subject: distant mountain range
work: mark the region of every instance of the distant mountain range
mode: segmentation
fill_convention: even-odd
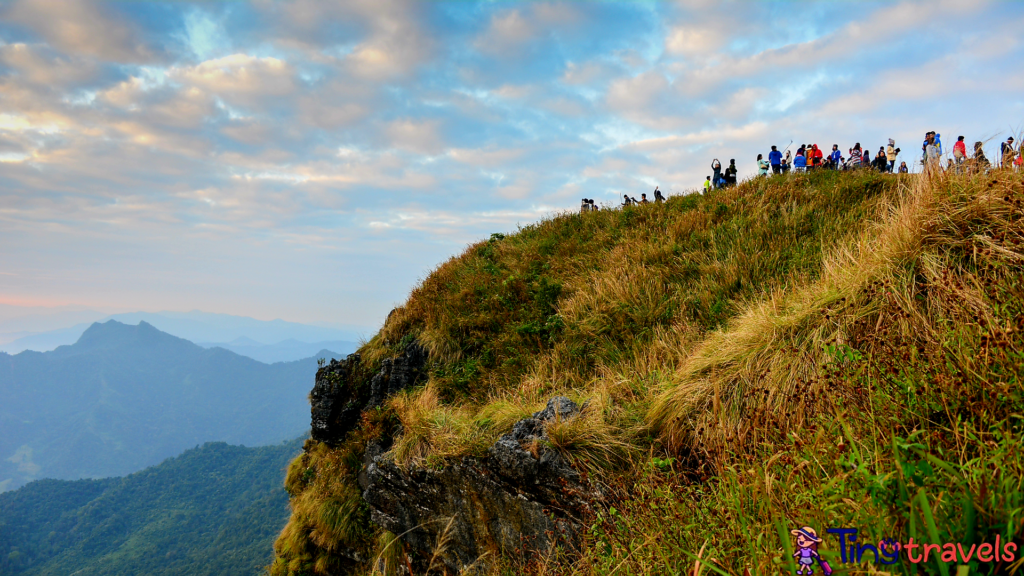
[[[360,347],[357,342],[345,341],[324,341],[309,343],[291,339],[268,345],[245,338],[239,338],[227,343],[206,343],[202,342],[196,343],[205,348],[219,347],[265,363],[285,362],[312,357],[324,349],[338,352],[336,357],[348,355]]]
[[[207,347],[221,347],[263,362],[284,362],[307,358],[324,348],[346,354],[358,348],[358,341],[364,329],[353,327],[343,329],[308,325],[280,320],[264,321],[246,317],[202,312],[136,312],[110,315],[90,310],[64,310],[48,313],[17,314],[17,307],[4,306],[0,318],[0,350],[14,355],[25,350],[47,351],[76,342],[93,321],[105,322],[112,319],[129,325],[143,321],[162,331]]]
[[[128,574],[154,576],[256,576],[272,559],[272,542],[287,520],[288,512],[283,480],[288,461],[301,452],[302,438],[256,449],[211,442],[127,477],[77,481],[41,480],[0,495],[0,574],[7,576],[119,576]]]
[[[306,398],[317,370],[317,358],[341,357],[343,353],[323,350],[300,361],[265,364],[220,347],[205,348],[161,331],[144,320],[133,327],[113,320],[87,328],[76,343],[47,352],[0,353],[0,493],[39,478],[78,479],[124,475],[157,463],[186,449],[212,440],[253,446],[269,444],[296,437],[309,427],[309,408]]]

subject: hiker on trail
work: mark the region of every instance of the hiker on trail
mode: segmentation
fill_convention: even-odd
[[[759,153],[757,157],[758,169],[758,175],[763,176],[767,175],[769,170],[770,166],[769,162],[763,159],[763,155]]]
[[[1000,151],[1001,159],[1001,166],[1007,168],[1011,168],[1016,155],[1014,148],[1014,139],[1011,135],[1006,142],[1001,143]]]
[[[624,200],[623,205],[624,207],[628,207],[632,206],[632,201],[628,195],[624,194]]]
[[[777,150],[777,146],[773,145],[769,154],[768,158],[773,174],[782,174],[782,169],[781,167],[782,163],[782,153]]]
[[[943,153],[941,141],[941,135],[937,133],[933,133],[934,135],[934,144],[936,147],[936,152],[940,157]]]
[[[655,200],[657,202],[663,202],[665,199],[658,187],[657,185],[656,187],[653,194],[654,194]]]
[[[783,159],[782,164],[782,168],[783,174],[787,174],[792,166],[792,156],[791,151],[787,150]]]
[[[812,147],[813,153],[812,157],[813,161],[813,165],[816,169],[822,167],[823,163],[823,158],[824,156],[822,150],[815,143]]]
[[[599,210],[598,206],[595,203],[594,199],[589,199],[589,205],[590,211],[594,211],[595,212]]]
[[[964,140],[966,138],[963,135],[959,136],[957,141],[954,145],[953,152],[953,157],[958,167],[958,172],[960,167],[967,158],[966,147]]]
[[[932,143],[932,139],[935,133],[930,131],[925,133],[925,138],[922,145],[922,164],[926,163],[928,156],[928,146]]]
[[[991,164],[985,155],[983,149],[983,143],[979,141],[974,143],[974,157],[972,158],[973,170],[979,172],[985,171],[987,172],[991,166]]]
[[[712,181],[715,188],[721,188],[721,184],[720,181],[722,181],[721,172],[721,164],[717,158],[713,160],[711,167],[713,171],[713,179]]]
[[[804,156],[805,151],[802,145],[797,151],[793,163],[796,172],[805,172],[807,167],[807,160],[805,154]]]
[[[733,186],[737,184],[737,176],[738,170],[735,163],[735,159],[731,159],[728,167],[726,168],[725,175],[727,182],[727,184]]]
[[[902,161],[900,167],[898,168],[898,172],[902,174],[906,174],[910,172],[907,165],[905,161]]]
[[[831,169],[838,169],[841,164],[842,160],[842,156],[837,144],[834,144],[829,158],[831,165]]]
[[[590,211],[590,204],[588,199],[584,198],[581,201],[581,208],[580,210],[581,214],[585,213],[589,211]]]
[[[640,201],[641,204],[649,204],[649,202],[647,198],[646,193],[642,193],[642,197]]]
[[[712,189],[711,176],[707,176],[706,181],[705,181],[703,186],[704,194],[708,194],[711,190]]]

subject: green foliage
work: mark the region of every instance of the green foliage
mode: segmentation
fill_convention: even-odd
[[[255,448],[209,443],[127,477],[75,481],[41,480],[0,496],[0,574],[22,576],[79,574],[84,576],[147,575],[255,575],[271,560],[271,542],[287,521],[287,495],[280,485],[281,473],[289,459],[300,449],[301,439],[278,445]]]

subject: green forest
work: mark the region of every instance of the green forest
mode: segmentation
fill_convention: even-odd
[[[273,539],[288,519],[287,496],[281,483],[287,463],[301,450],[302,438],[277,445],[252,448],[211,442],[127,477],[76,481],[38,480],[12,492],[0,494],[0,573],[5,576],[66,575],[88,576],[145,575],[253,575],[271,562]]]

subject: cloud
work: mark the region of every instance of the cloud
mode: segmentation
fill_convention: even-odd
[[[9,4],[0,18],[0,244],[19,248],[0,252],[0,292],[5,298],[210,309],[302,319],[331,317],[374,324],[427,270],[468,243],[577,205],[581,195],[611,204],[654,188],[680,193],[700,187],[712,158],[736,158],[742,178],[755,172],[755,154],[792,140],[877,145],[889,137],[912,143],[925,128],[970,135],[999,130],[1022,114],[1020,76],[1012,73],[1024,50],[1017,36],[1024,12],[1020,4],[897,3],[838,10],[826,3],[801,3],[798,19],[785,3],[432,3],[360,0],[340,3],[258,1],[246,4],[70,4],[64,13],[44,1]]]
[[[19,0],[1,12],[4,20],[22,25],[36,32],[50,45],[66,53],[92,56],[101,60],[131,63],[151,62],[157,54],[142,40],[138,31],[126,19],[84,0]]]

